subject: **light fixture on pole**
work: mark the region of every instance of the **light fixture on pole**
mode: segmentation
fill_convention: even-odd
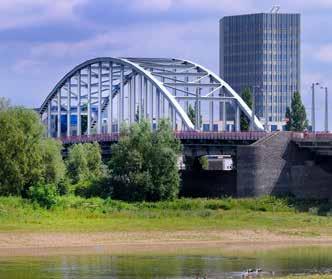
[[[325,110],[324,114],[325,112],[324,123],[324,131],[327,132],[329,131],[328,114],[329,116],[328,105],[328,90],[327,86],[322,86],[319,88],[324,89],[325,95]]]
[[[328,132],[329,130],[329,122],[328,118],[329,114],[328,107],[328,89],[329,88],[325,87],[325,132]]]
[[[312,132],[315,132],[316,131],[315,124],[315,86],[317,86],[321,84],[318,82],[315,83],[312,83],[312,107],[311,118]]]

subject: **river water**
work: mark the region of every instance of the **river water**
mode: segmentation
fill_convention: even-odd
[[[264,251],[240,251],[223,253],[222,251],[209,255],[208,250],[201,254],[189,255],[175,255],[161,256],[155,255],[143,256],[139,255],[133,256],[88,255],[72,256],[28,257],[18,257],[0,258],[0,278],[13,279],[45,279],[90,278],[94,279],[115,278],[205,278],[240,278],[244,270],[251,268],[261,268],[265,276],[310,273],[322,272],[327,273],[332,272],[332,247],[303,247],[301,248],[287,248]]]

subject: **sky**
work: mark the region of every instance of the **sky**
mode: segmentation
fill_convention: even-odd
[[[1,90],[0,95],[9,98],[13,104],[31,107],[39,107],[45,98],[59,80],[76,65],[88,59],[101,56],[122,57],[170,57],[193,60],[219,74],[219,19],[227,15],[268,12],[274,4],[281,7],[280,12],[300,12],[302,17],[302,64],[301,93],[310,120],[311,98],[311,82],[319,82],[331,88],[330,107],[330,129],[332,129],[332,51],[332,0],[293,0],[289,1],[249,0],[49,0],[0,0],[0,54],[2,65],[0,69]],[[316,110],[318,129],[323,129],[324,101],[323,90],[317,89],[317,106]]]

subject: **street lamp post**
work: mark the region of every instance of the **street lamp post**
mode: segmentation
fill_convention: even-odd
[[[312,128],[312,132],[315,132],[316,131],[315,124],[315,86],[318,86],[319,84],[317,81],[316,83],[312,83],[312,107],[311,120]]]
[[[325,131],[328,132],[329,130],[329,125],[328,120],[329,122],[328,118],[329,114],[328,107],[328,89],[329,88],[325,87]]]

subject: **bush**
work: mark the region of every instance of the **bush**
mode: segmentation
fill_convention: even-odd
[[[57,186],[57,190],[60,196],[65,195],[69,193],[70,191],[70,185],[69,181],[65,178],[63,179],[62,179],[58,182]]]
[[[152,131],[151,126],[148,122],[143,121],[138,124],[133,124],[129,129],[123,128],[122,135],[118,144],[112,146],[112,156],[109,165],[111,174],[111,182],[113,190],[113,198],[129,201],[153,201],[168,200],[176,198],[178,194],[180,180],[177,163],[177,156],[180,154],[181,148],[180,142],[176,139],[168,122],[160,120],[157,131]]]
[[[40,206],[48,209],[52,207],[57,204],[58,198],[58,193],[56,185],[52,184],[44,185],[43,183],[42,185],[38,184],[29,188],[29,197],[32,201],[33,202],[38,203]]]
[[[112,183],[112,181],[107,177],[100,177],[102,178],[98,178],[82,180],[75,185],[73,186],[75,195],[86,198],[96,197],[107,198],[111,197],[113,192]]]
[[[73,183],[77,183],[83,180],[98,178],[98,177],[105,176],[105,169],[102,162],[101,152],[100,147],[98,143],[87,143],[83,144],[76,144],[69,148],[68,157],[66,161],[68,178],[69,177]]]

